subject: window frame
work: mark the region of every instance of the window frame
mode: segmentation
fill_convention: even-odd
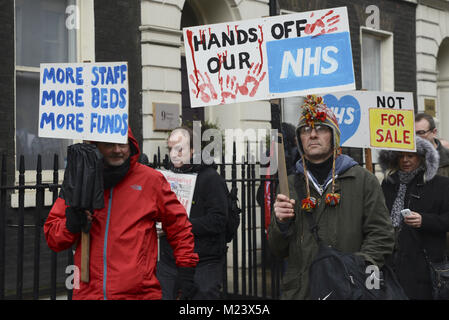
[[[363,79],[363,35],[365,34],[373,36],[381,40],[381,59],[380,63],[381,73],[381,86],[380,91],[386,91],[393,92],[395,88],[394,87],[394,33],[388,31],[375,29],[363,26],[360,26],[360,41],[361,79]]]
[[[64,16],[67,20],[68,15],[67,8],[71,5],[76,6],[77,10],[79,24],[76,29],[75,39],[73,33],[69,33],[67,46],[69,50],[68,57],[68,61],[73,60],[72,62],[95,61],[95,35],[94,12],[94,0],[66,0]],[[14,37],[15,41],[14,66],[14,94],[15,98],[14,113],[14,156],[15,176],[14,183],[18,186],[19,176],[19,169],[17,163],[17,145],[16,130],[17,106],[16,102],[17,90],[17,73],[21,71],[28,72],[39,73],[41,68],[19,65],[17,63],[17,59],[16,55],[17,49],[17,35],[21,26],[17,25],[16,13],[17,7],[14,1],[14,10],[15,14],[14,21]],[[35,190],[26,190],[25,195],[25,207],[35,207]],[[36,184],[36,168],[25,170],[25,180],[26,184]],[[42,170],[42,183],[53,183],[53,169]],[[11,208],[18,208],[18,192],[11,193]],[[52,192],[46,191],[44,201],[46,206],[52,205]],[[65,169],[60,167],[58,172],[59,182],[62,183]],[[82,142],[83,141],[73,139],[69,144]],[[71,46],[75,45],[75,50],[70,51]]]

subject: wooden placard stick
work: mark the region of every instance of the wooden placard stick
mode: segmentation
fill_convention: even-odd
[[[284,150],[283,135],[280,133],[278,133],[278,174],[279,186],[280,194],[282,194],[288,197],[290,197],[287,175],[285,156]]]
[[[80,277],[82,282],[88,283],[90,278],[89,270],[90,268],[90,228],[88,228],[88,232],[81,231],[81,275]],[[91,60],[84,60],[83,63],[91,63]]]
[[[364,149],[365,155],[365,168],[372,173],[374,173],[373,170],[372,157],[371,148],[366,148]],[[361,91],[367,91],[367,89],[361,89]]]
[[[89,282],[89,274],[90,262],[89,264],[90,256],[90,233],[87,233],[81,230],[81,281],[87,283]]]
[[[372,157],[371,148],[366,148],[364,149],[365,153],[365,165],[366,169],[372,173],[374,173],[373,170]]]

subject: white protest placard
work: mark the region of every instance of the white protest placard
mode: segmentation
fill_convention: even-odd
[[[175,173],[171,171],[165,170],[157,170],[162,173],[171,187],[171,190],[175,193],[177,197],[179,202],[183,205],[186,210],[188,216],[190,215],[190,211],[196,182],[197,174],[187,174]]]
[[[117,143],[127,143],[129,101],[128,92],[128,69],[127,62],[111,62],[109,63],[76,63],[40,64],[40,71],[39,122],[38,137],[76,139]]]
[[[279,98],[300,95],[325,93],[355,89],[355,84],[348,18],[346,7],[321,10],[248,20],[183,28],[191,106],[195,107]]]
[[[323,95],[323,101],[336,115],[341,133],[341,145],[345,147],[351,147],[415,151],[414,106],[413,94],[410,92],[389,92],[367,91],[349,91]]]

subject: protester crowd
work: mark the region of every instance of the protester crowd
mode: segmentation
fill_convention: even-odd
[[[341,153],[340,138],[341,134],[336,116],[323,102],[321,97],[308,96],[301,108],[298,125],[294,128],[284,125],[283,132],[290,132],[287,145],[288,191],[277,190],[268,231],[268,244],[272,253],[284,259],[281,292],[281,299],[369,298],[369,293],[354,290],[346,297],[327,286],[334,280],[339,288],[344,286],[344,280],[327,278],[321,273],[317,279],[316,272],[335,266],[331,259],[323,265],[316,257],[339,259],[360,271],[374,265],[383,271],[385,285],[397,284],[395,292],[373,298],[444,299],[444,292],[435,293],[435,269],[447,261],[446,234],[449,230],[449,152],[436,137],[437,133],[432,117],[421,114],[416,116],[416,152],[380,151],[379,162],[384,174],[382,181],[351,158]],[[100,201],[82,206],[76,204],[77,181],[67,168],[61,194],[53,206],[44,227],[46,239],[51,249],[61,251],[74,246],[76,266],[82,265],[82,232],[90,234],[90,279],[74,291],[73,299],[220,299],[227,248],[226,229],[229,213],[228,189],[215,164],[193,164],[193,131],[185,126],[172,131],[166,142],[170,158],[169,170],[173,173],[197,175],[191,205],[188,211],[180,202],[162,173],[138,162],[142,157],[137,141],[129,128],[127,144],[93,142],[89,148],[72,148],[71,152],[85,152],[87,161],[84,169],[96,167],[95,185],[99,185]],[[264,194],[259,192],[258,198],[260,205],[265,201]],[[157,232],[158,222],[162,228]]]

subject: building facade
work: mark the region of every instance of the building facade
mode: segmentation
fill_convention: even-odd
[[[133,0],[128,1],[88,0],[10,0],[1,2],[2,26],[0,34],[3,41],[0,78],[2,94],[0,152],[7,155],[8,173],[17,169],[20,155],[31,156],[40,153],[48,156],[55,152],[60,154],[60,168],[64,167],[65,147],[72,142],[59,139],[37,139],[37,103],[39,62],[127,61],[129,65],[130,125],[144,152],[150,156],[159,149],[164,153],[167,131],[155,131],[153,119],[154,105],[158,103],[177,104],[181,116],[179,123],[198,119],[217,124],[221,128],[273,128],[273,118],[295,124],[301,97],[233,104],[220,107],[190,108],[182,29],[189,26],[244,20],[272,15],[344,6],[348,9],[356,84],[357,89],[388,91],[406,91],[415,93],[417,110],[424,110],[430,99],[435,100],[435,114],[439,124],[449,116],[444,107],[447,96],[447,35],[449,27],[444,16],[448,1],[412,1],[386,0],[353,2],[332,0],[297,1],[285,0],[223,0],[217,1],[195,0]],[[35,167],[35,160],[27,159],[26,169],[31,170]],[[44,162],[44,168],[50,169],[50,162]],[[434,8],[431,4],[438,3],[441,9]],[[447,134],[444,128],[439,128],[443,135]]]
[[[348,10],[356,85],[357,90],[401,91],[414,92],[416,110],[434,111],[441,135],[448,140],[449,132],[442,124],[449,121],[449,1],[437,0],[376,0],[372,1],[322,0],[299,1],[295,0],[2,0],[0,4],[0,39],[3,45],[0,50],[0,154],[5,154],[9,184],[16,182],[20,154],[26,157],[25,169],[31,173],[36,167],[36,156],[39,152],[44,158],[44,180],[51,181],[52,154],[60,154],[60,177],[63,177],[66,146],[73,142],[61,139],[41,139],[37,137],[39,64],[43,63],[127,61],[129,69],[129,123],[144,153],[151,157],[159,149],[166,154],[167,131],[156,130],[154,126],[154,105],[159,104],[172,104],[178,106],[180,117],[178,123],[194,120],[205,120],[222,128],[260,129],[279,128],[279,122],[297,123],[301,97],[190,109],[182,27],[243,20],[275,15],[345,6]],[[31,190],[25,197],[26,206],[33,207],[35,195]],[[11,207],[17,208],[17,194],[11,194]],[[33,183],[34,175],[30,174],[26,176],[26,183]],[[52,199],[49,194],[45,199],[46,205],[51,205]]]
[[[416,33],[417,41],[416,45],[417,67],[417,90],[418,110],[432,115],[436,121],[438,132],[438,136],[445,139],[449,139],[449,29],[449,1],[445,0],[421,0],[416,2],[418,3],[416,17]]]

